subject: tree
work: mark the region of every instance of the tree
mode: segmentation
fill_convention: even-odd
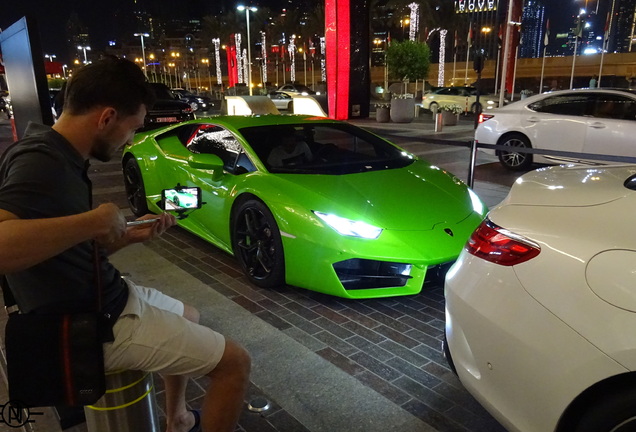
[[[389,76],[394,79],[398,79],[402,81],[407,82],[411,80],[427,79],[430,65],[430,50],[427,44],[408,40],[401,42],[392,42],[389,46],[386,53],[386,60],[388,68]]]

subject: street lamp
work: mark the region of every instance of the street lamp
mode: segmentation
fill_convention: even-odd
[[[179,87],[178,86],[176,82],[177,80],[176,71],[176,65],[174,62],[170,62],[169,64],[168,62],[168,67],[175,67],[175,87]],[[169,75],[169,85],[171,89],[172,87],[172,75],[168,69]]]
[[[88,63],[87,59],[87,55],[86,51],[89,50],[91,50],[91,47],[89,46],[77,46],[78,50],[83,50],[84,58],[84,64],[86,64]]]
[[[247,48],[248,54],[248,79],[249,95],[253,95],[251,83],[252,81],[251,68],[251,47],[250,34],[249,13],[250,11],[254,12],[257,11],[257,7],[248,7],[241,5],[237,6],[237,10],[241,11],[245,11],[246,15],[247,29]]]
[[[209,67],[210,60],[208,58],[204,58],[200,60],[206,67],[207,71],[209,88],[210,94],[212,89],[210,70]]]
[[[147,79],[146,65],[145,50],[144,41],[144,37],[149,37],[149,33],[134,33],[135,38],[136,37],[140,37],[141,41],[142,54],[143,64],[143,68],[142,68]]]
[[[56,56],[55,54],[48,55],[50,54],[46,54],[43,56],[51,61],[49,62],[53,62],[53,59],[57,57]]]
[[[404,39],[405,33],[405,27],[409,25],[410,24],[410,20],[409,18],[405,18],[400,20],[400,24],[402,29],[402,39]]]
[[[180,84],[179,76],[178,61],[180,57],[180,53],[178,52],[171,52],[171,57],[173,58],[173,62],[172,64],[175,68],[175,87],[181,87],[181,82]]]

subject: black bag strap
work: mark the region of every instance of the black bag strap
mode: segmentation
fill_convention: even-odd
[[[7,315],[11,315],[19,312],[19,308],[11,290],[9,288],[7,279],[5,275],[0,275],[0,287],[2,290],[4,305]]]

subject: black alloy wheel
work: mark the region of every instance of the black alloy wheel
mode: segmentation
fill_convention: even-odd
[[[528,170],[531,166],[533,162],[531,153],[522,153],[513,151],[509,152],[501,150],[498,150],[497,154],[501,165],[510,170],[517,171],[521,171]],[[499,140],[498,144],[500,145],[519,148],[532,148],[528,138],[520,134],[510,134]]]
[[[133,214],[138,217],[142,216],[149,213],[146,200],[145,189],[140,169],[135,159],[131,157],[132,158],[127,159],[124,165],[124,181],[128,204]]]
[[[242,203],[233,214],[232,236],[233,250],[244,272],[252,283],[263,288],[270,288],[285,285],[285,275],[284,254],[280,231],[271,212],[264,203],[255,199],[251,199]]]

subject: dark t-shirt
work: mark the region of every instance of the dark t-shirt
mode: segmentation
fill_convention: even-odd
[[[30,219],[60,217],[85,212],[91,210],[91,186],[87,174],[88,164],[63,136],[50,128],[28,136],[7,149],[0,162],[0,209],[8,211],[23,219]],[[94,310],[96,304],[95,295],[96,291],[93,252],[93,243],[89,241],[78,244],[60,254],[23,271],[5,275],[21,312],[74,312]],[[107,259],[105,251],[99,248],[100,276],[103,294],[102,310],[115,318],[122,312],[127,300],[128,290],[119,273]]]

